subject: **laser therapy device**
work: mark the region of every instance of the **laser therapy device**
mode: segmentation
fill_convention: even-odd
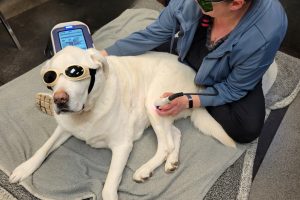
[[[91,34],[89,28],[85,23],[78,21],[70,21],[72,22],[68,22],[60,23],[54,26],[51,31],[50,35],[50,39],[48,43],[47,47],[45,50],[45,55],[49,58],[65,47],[68,46],[74,46],[78,47],[82,49],[94,48],[94,46]]]

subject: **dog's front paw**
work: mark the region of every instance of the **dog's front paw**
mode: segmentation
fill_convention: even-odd
[[[39,164],[32,159],[29,159],[18,166],[12,173],[9,178],[10,183],[15,183],[23,181],[23,180],[29,176],[38,168]]]
[[[134,173],[133,177],[134,181],[138,183],[142,183],[149,179],[153,174],[153,173],[147,166],[143,166],[141,167]]]

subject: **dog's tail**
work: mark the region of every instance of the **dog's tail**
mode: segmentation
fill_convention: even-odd
[[[227,146],[236,148],[236,144],[232,138],[230,138],[222,127],[207,111],[208,110],[203,109],[199,108],[201,109],[194,109],[192,112],[191,116],[191,120],[196,128],[198,128],[203,134],[208,135],[209,135],[215,138],[223,144]]]

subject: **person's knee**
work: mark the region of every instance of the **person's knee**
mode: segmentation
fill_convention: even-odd
[[[247,133],[243,132],[243,133],[235,138],[233,138],[236,142],[241,143],[249,143],[253,141],[257,138],[259,137],[259,133],[258,132],[252,133],[254,132],[249,133],[249,132]]]
[[[243,127],[241,127],[233,133],[231,135],[232,139],[239,143],[248,143],[253,141],[257,138],[258,138],[261,132],[263,126],[263,122],[259,123],[253,124],[247,123],[249,124],[244,124]]]

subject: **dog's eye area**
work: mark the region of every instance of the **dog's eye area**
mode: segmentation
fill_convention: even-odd
[[[79,77],[83,75],[84,74],[84,70],[83,67],[75,65],[73,66],[68,67],[65,71],[65,74],[69,77]]]
[[[57,76],[56,72],[53,71],[49,71],[44,74],[43,78],[46,84],[47,83],[51,83],[55,81],[57,77]]]

